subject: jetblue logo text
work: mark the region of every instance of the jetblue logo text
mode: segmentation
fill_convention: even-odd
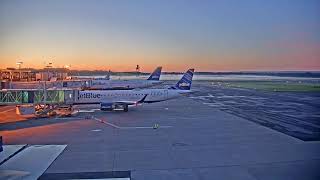
[[[79,98],[100,98],[101,96],[101,94],[86,93],[82,93],[84,94],[79,94]]]
[[[186,87],[190,86],[190,83],[188,83],[182,82],[184,83],[181,83],[180,82],[179,87]]]

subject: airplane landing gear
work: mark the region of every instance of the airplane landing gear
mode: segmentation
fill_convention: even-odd
[[[124,109],[123,107],[124,112],[128,112],[128,105],[124,105]]]

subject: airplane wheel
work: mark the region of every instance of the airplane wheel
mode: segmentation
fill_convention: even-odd
[[[124,106],[124,112],[128,112],[128,106]]]

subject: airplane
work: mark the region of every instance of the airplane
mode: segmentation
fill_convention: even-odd
[[[153,86],[158,85],[162,83],[162,81],[159,81],[161,73],[162,67],[157,67],[150,75],[148,79],[126,80],[115,80],[97,79],[93,79],[90,87],[86,88],[86,90],[125,90],[125,89],[129,90],[139,88],[144,88]]]
[[[122,90],[87,90],[79,91],[78,98],[74,105],[85,104],[100,104],[100,109],[104,111],[121,110],[127,112],[129,106],[136,106],[140,104],[147,103],[152,103],[164,101],[176,98],[182,95],[184,95],[192,92],[191,87],[194,69],[189,69],[177,83],[176,85],[171,87],[167,89],[144,89]]]
[[[50,88],[54,89],[59,88],[83,89],[86,90],[118,90],[127,89],[144,88],[153,86],[158,85],[162,83],[162,81],[159,81],[161,73],[162,67],[157,67],[151,74],[148,79],[126,80],[111,80],[107,77],[101,78],[81,78],[71,79],[60,81],[42,81],[20,82],[8,82],[7,88],[2,88],[2,84],[0,85],[0,89],[31,89]]]

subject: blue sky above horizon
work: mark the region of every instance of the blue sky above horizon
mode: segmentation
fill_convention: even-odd
[[[137,63],[145,70],[149,71],[161,64],[167,70],[181,70],[193,67],[202,71],[274,70],[320,70],[320,1],[314,0],[305,1],[297,0],[271,0],[267,1],[249,0],[240,1],[230,0],[225,1],[165,0],[152,1],[144,0],[109,0],[105,1],[91,0],[28,0],[24,1],[12,0],[0,0],[0,67],[15,66],[15,61],[22,60],[25,67],[43,67],[44,63],[52,62],[58,67],[68,64],[74,69],[109,69],[118,71],[125,70],[132,70]]]

